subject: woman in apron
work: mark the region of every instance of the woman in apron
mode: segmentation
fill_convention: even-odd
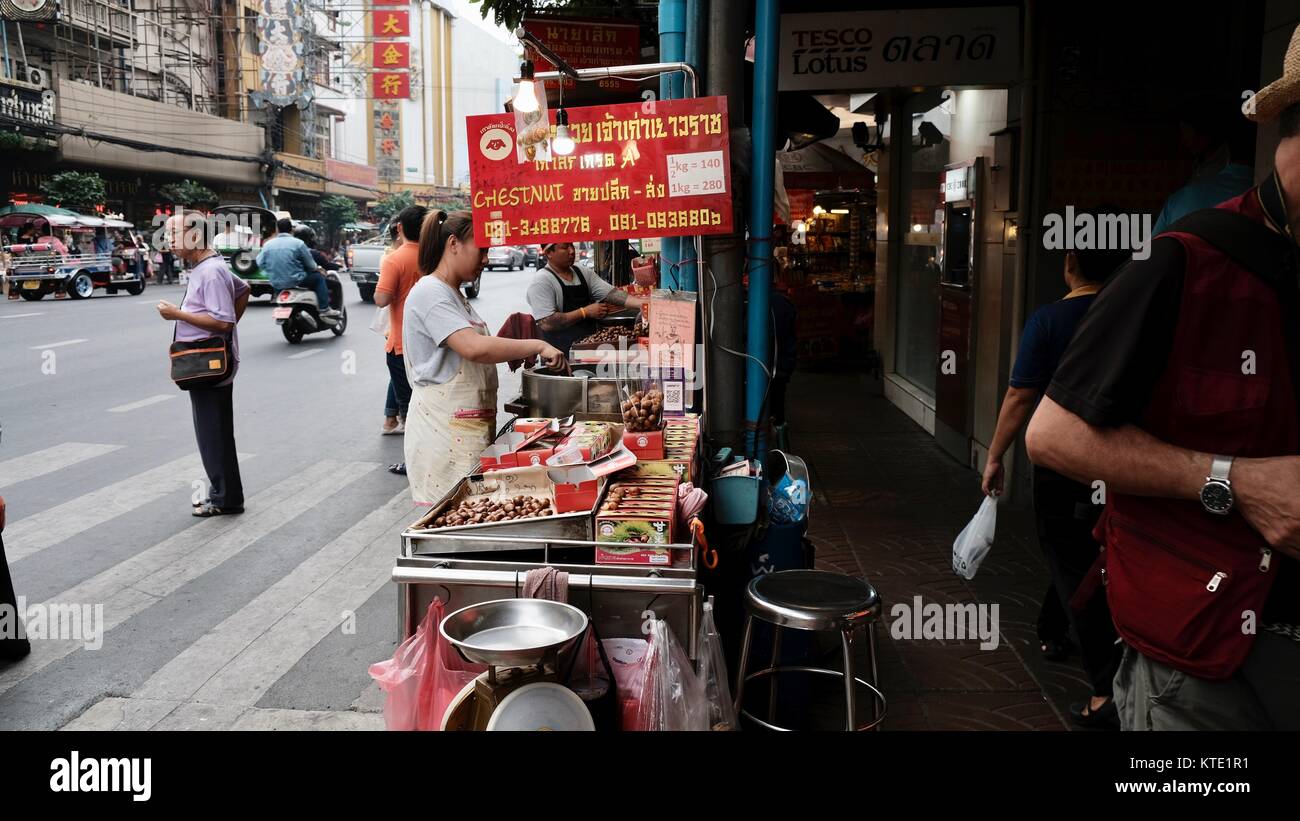
[[[434,505],[477,465],[481,452],[496,435],[497,363],[540,356],[547,368],[563,371],[567,367],[563,353],[542,340],[516,340],[492,336],[461,291],[463,285],[474,281],[486,264],[486,250],[476,247],[470,212],[433,212],[425,219],[419,238],[419,269],[425,274],[409,292],[403,314],[403,347],[412,396],[406,424],[405,445],[406,470],[416,504]]]

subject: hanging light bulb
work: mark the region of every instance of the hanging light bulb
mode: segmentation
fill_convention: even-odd
[[[572,138],[569,131],[569,121],[567,111],[562,107],[557,110],[556,119],[556,135],[553,141],[552,146],[554,153],[561,156],[569,156],[575,149],[575,142]]]
[[[513,109],[527,114],[539,110],[539,103],[536,94],[534,78],[534,63],[530,60],[526,60],[521,64],[520,71],[521,75],[517,91],[513,99]]]

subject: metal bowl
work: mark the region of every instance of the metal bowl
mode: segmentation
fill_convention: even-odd
[[[484,602],[463,608],[446,616],[440,626],[441,635],[454,646],[467,661],[497,667],[520,667],[540,664],[583,634],[589,619],[581,610],[568,604],[548,600],[515,598]]]

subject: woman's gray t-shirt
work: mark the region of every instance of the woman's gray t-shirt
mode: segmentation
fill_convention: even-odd
[[[406,299],[403,316],[403,351],[409,377],[413,385],[434,385],[446,383],[454,378],[462,363],[462,357],[445,344],[448,337],[462,329],[485,325],[458,290],[454,290],[435,276],[427,275],[420,278],[410,291]]]

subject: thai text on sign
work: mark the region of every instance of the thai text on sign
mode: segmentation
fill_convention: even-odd
[[[517,162],[514,119],[502,113],[467,117],[474,224],[478,245],[529,244],[568,240],[605,240],[651,236],[682,236],[730,233],[733,229],[727,113],[724,97],[701,98],[568,109],[571,134],[577,145],[571,156],[553,156],[549,162]]]

